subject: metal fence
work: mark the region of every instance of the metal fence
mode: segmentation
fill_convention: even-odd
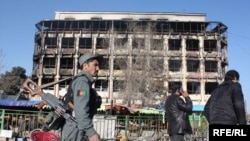
[[[124,115],[108,115],[98,114],[93,118],[94,127],[100,135],[102,140],[106,140],[115,141],[115,140],[124,141],[168,141],[167,124],[164,120],[164,117],[160,114],[148,114]],[[1,120],[0,124],[1,130],[11,130],[13,133],[13,137],[20,138],[30,138],[30,133],[34,130],[43,128],[45,124],[47,112],[41,111],[14,110],[5,109],[0,110],[1,114]],[[195,116],[190,116],[190,121],[194,132],[192,135],[186,136],[186,141],[203,141],[207,140],[207,131],[208,127],[205,118],[201,116]],[[60,139],[61,135],[61,130],[54,130],[50,132],[54,132]]]

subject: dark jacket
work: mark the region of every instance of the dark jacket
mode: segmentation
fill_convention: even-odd
[[[222,83],[212,92],[212,93],[204,108],[204,113],[210,125],[211,124],[216,124],[231,125],[242,124],[246,124],[246,116],[244,103],[244,99],[241,87],[242,86],[238,83],[234,83],[231,81],[226,81]]]
[[[192,113],[192,108],[193,106],[190,97],[186,97],[185,100],[185,101],[179,96],[175,94],[172,94],[172,95],[168,97],[165,103],[166,117],[166,118],[168,125],[168,133],[171,134],[186,134],[184,133],[192,134],[192,130],[188,116]]]

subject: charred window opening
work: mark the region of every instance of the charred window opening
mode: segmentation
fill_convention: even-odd
[[[205,72],[217,72],[217,68],[218,70],[217,65],[217,61],[205,61]]]
[[[91,25],[91,21],[83,21],[85,22],[80,22],[78,23],[79,29],[81,29],[83,31],[90,31],[92,27]]]
[[[108,91],[108,80],[96,80],[95,83],[95,89],[98,91]]]
[[[127,31],[127,26],[126,22],[122,21],[115,21],[113,22],[114,28],[114,30],[117,31]]]
[[[43,61],[43,67],[46,68],[55,68],[55,64],[56,64],[55,58],[44,58]]]
[[[182,61],[180,60],[169,60],[169,71],[178,72],[182,71],[181,70],[181,65]]]
[[[168,42],[169,46],[168,44],[169,47],[169,50],[181,50],[181,40],[179,39],[169,39]]]
[[[57,48],[57,38],[45,38],[45,46],[48,48]]]
[[[198,51],[199,49],[199,40],[191,39],[187,39],[186,42],[186,50],[189,51]]]
[[[92,38],[80,38],[79,41],[79,48],[83,48],[90,49],[92,48]]]
[[[108,30],[110,26],[110,21],[92,21],[92,30],[95,31],[108,31]],[[102,20],[98,18],[94,19],[91,20]]]
[[[97,38],[96,47],[98,49],[106,49],[108,46],[108,42],[109,41],[105,40],[105,38]]]
[[[145,47],[145,39],[138,38],[134,38],[136,39],[133,39],[132,44],[133,49],[144,49]]]
[[[214,89],[218,86],[218,82],[206,82],[205,85],[205,94],[211,94]]]
[[[198,60],[187,60],[187,72],[198,72],[199,71],[200,61]]]
[[[155,31],[158,32],[169,32],[170,27],[171,26],[167,23],[163,21],[167,21],[168,19],[157,19],[160,21],[161,20],[162,22],[157,22],[155,27]]]
[[[65,48],[74,48],[74,38],[62,38],[62,46],[60,47]]]
[[[101,61],[99,65],[100,65],[100,69],[106,69],[104,70],[109,69],[109,58],[104,57],[102,61]]]
[[[137,32],[145,32],[146,30],[147,25],[148,27],[148,21],[138,21],[136,24],[136,28],[134,30]]]
[[[187,90],[189,94],[200,94],[200,82],[193,82],[189,81],[191,82],[187,82]]]
[[[116,38],[115,41],[114,45],[115,43],[115,49],[121,49],[125,48],[126,49],[127,48],[127,44],[128,40],[127,38]]]
[[[73,65],[74,67],[73,62],[73,58],[61,58],[60,68],[65,69],[73,69]]]
[[[215,40],[204,40],[204,51],[211,52],[216,51],[217,43],[217,41]]]
[[[54,82],[54,78],[42,78],[42,85],[45,84],[49,83]]]

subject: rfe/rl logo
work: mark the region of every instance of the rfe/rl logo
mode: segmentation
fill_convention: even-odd
[[[243,129],[213,129],[213,136],[247,136],[247,134],[245,134]]]

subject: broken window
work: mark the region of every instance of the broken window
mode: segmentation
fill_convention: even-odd
[[[199,40],[191,39],[187,39],[186,42],[186,50],[189,51],[199,51]]]
[[[200,82],[193,82],[189,81],[188,83],[187,81],[187,90],[189,94],[200,94]]]
[[[158,19],[159,21],[163,21],[161,22],[157,22],[155,27],[155,31],[158,32],[169,32],[170,26],[169,28],[169,24],[164,21],[167,21],[169,19]]]
[[[60,68],[63,69],[73,69],[73,58],[61,58]]]
[[[181,50],[181,40],[179,39],[169,39],[168,42],[169,50]]]
[[[146,30],[147,25],[148,27],[148,21],[144,21],[142,18],[142,21],[139,21],[137,22],[135,27],[137,28],[133,29],[137,32],[145,32]]]
[[[80,38],[79,41],[79,48],[83,48],[90,49],[92,48],[92,38]]]
[[[127,31],[127,26],[126,21],[114,21],[113,24],[115,32],[116,31]]]
[[[133,49],[144,49],[145,47],[145,39],[139,38],[134,38],[132,42],[132,45]]]
[[[97,18],[93,19],[93,18],[91,19],[96,21],[92,21],[92,30],[95,31],[108,31],[108,30],[110,26],[110,22],[108,21],[101,21],[101,18]]]
[[[45,84],[49,83],[54,82],[54,78],[44,78],[43,76],[41,83],[42,81],[42,85]]]
[[[74,48],[74,38],[62,38],[62,43],[61,47],[64,48]]]
[[[48,48],[57,48],[57,38],[45,38],[45,46]]]
[[[96,48],[99,49],[103,49],[108,48],[109,42],[109,40],[104,38],[97,38],[96,44]]]
[[[170,71],[177,72],[181,71],[181,65],[182,61],[180,60],[169,60],[169,68],[168,66],[169,70]]]
[[[91,27],[91,21],[83,21],[84,22],[80,22],[78,25],[80,30],[81,28],[82,30],[83,31],[91,31],[92,27],[91,29],[92,25]]]
[[[201,61],[197,60],[187,60],[187,72],[198,72],[199,70],[199,65],[200,67],[199,63],[200,64],[199,62]]]
[[[108,80],[96,80],[95,83],[95,89],[98,91],[108,91]]]
[[[55,62],[56,64],[55,58],[44,58],[43,61],[43,67],[46,68],[55,68]]]
[[[217,68],[218,70],[217,65],[217,61],[205,61],[205,72],[217,72]]]
[[[216,51],[217,43],[217,41],[215,40],[204,40],[204,51],[211,52]]]
[[[105,57],[104,57],[100,63],[99,66],[100,64],[100,69],[104,69],[105,70],[109,69],[109,58]]]
[[[115,49],[122,49],[127,48],[127,43],[128,39],[126,38],[116,38],[114,42],[116,43],[114,43],[115,45]]]

